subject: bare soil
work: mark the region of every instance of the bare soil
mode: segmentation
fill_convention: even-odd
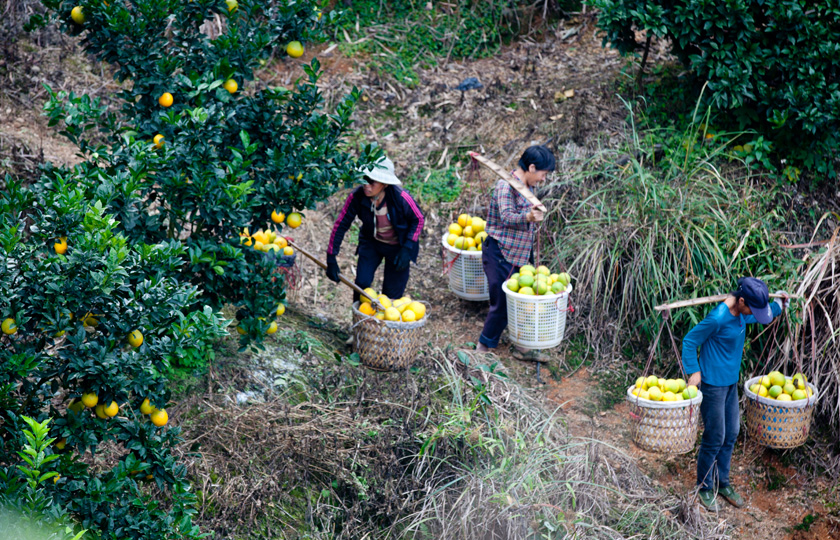
[[[347,58],[329,45],[311,48],[302,62],[317,54],[325,70],[320,83],[328,104],[334,103],[353,85],[363,88],[366,97],[357,113],[355,142],[378,141],[397,165],[398,175],[455,166],[464,178],[470,175],[465,151],[477,150],[508,167],[532,141],[551,145],[560,159],[559,175],[575,159],[600,146],[617,148],[625,135],[626,106],[615,96],[625,62],[613,51],[602,48],[591,18],[584,16],[566,22],[543,42],[522,40],[483,60],[452,62],[421,72],[421,84],[411,89],[366,70],[363,58]],[[98,95],[114,90],[106,69],[79,54],[72,40],[57,39],[44,49],[30,45],[19,48],[19,55],[0,64],[0,76],[6,92],[0,93],[0,172],[22,173],[41,160],[73,164],[77,159],[74,150],[47,123],[40,111],[47,96],[41,85]],[[733,538],[748,540],[780,539],[803,540],[840,538],[836,488],[826,479],[804,474],[786,460],[784,453],[760,448],[740,439],[733,460],[733,484],[750,502],[740,511],[724,503],[720,513],[709,517],[727,524]],[[497,358],[517,380],[560,409],[570,432],[580,437],[594,437],[628,453],[664,489],[686,494],[694,487],[695,452],[671,457],[646,452],[633,445],[626,402],[604,408],[597,375],[589,369],[622,369],[623,363],[602,359],[573,371],[569,361],[575,353],[567,343],[550,352],[550,369],[543,370],[544,386],[536,382],[535,366],[511,359],[506,342],[497,351]],[[426,332],[430,346],[468,347],[478,339],[487,311],[486,303],[461,301],[449,292],[442,267],[440,239],[445,228],[463,210],[484,216],[491,176],[486,171],[474,177],[457,203],[421,203],[427,218],[418,264],[413,268],[408,293],[432,305]],[[295,307],[349,328],[351,290],[332,284],[312,262],[300,260],[298,285],[291,295]],[[307,212],[305,225],[293,233],[295,240],[323,255],[332,225],[347,192],[338,194],[316,211]],[[275,61],[260,76],[261,85],[288,85],[304,74],[295,61]],[[353,233],[347,235],[339,260],[343,273],[354,275]],[[462,92],[455,87],[466,77],[477,77],[484,88]],[[567,334],[571,340],[584,331],[572,314]],[[812,519],[810,530],[794,528]],[[565,39],[560,37],[574,27],[579,31]],[[664,51],[662,45],[654,51],[653,62]],[[574,372],[558,381],[557,374]]]

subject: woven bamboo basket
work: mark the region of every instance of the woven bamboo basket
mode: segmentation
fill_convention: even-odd
[[[700,416],[700,407],[703,397],[701,392],[694,398],[690,400],[664,402],[641,399],[631,393],[635,386],[631,385],[627,390],[627,399],[630,405],[633,440],[642,449],[653,452],[676,454],[687,453],[695,447]]]
[[[362,364],[372,369],[383,371],[395,371],[408,368],[416,358],[417,351],[422,341],[423,328],[429,316],[429,311],[420,321],[412,322],[404,322],[382,321],[359,312],[359,301],[353,304],[353,321],[354,349],[359,355]]]
[[[793,448],[801,445],[808,439],[811,422],[818,395],[817,389],[813,384],[807,383],[814,394],[806,399],[794,401],[780,401],[759,396],[748,389],[751,385],[759,381],[760,377],[753,377],[744,383],[745,399],[745,422],[748,436],[755,440],[759,444],[770,448],[783,449]]]

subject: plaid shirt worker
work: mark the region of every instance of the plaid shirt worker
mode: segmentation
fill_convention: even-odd
[[[504,180],[500,180],[496,185],[490,205],[485,229],[487,233],[497,241],[504,257],[515,269],[528,263],[533,243],[534,225],[525,218],[532,207],[531,203]]]

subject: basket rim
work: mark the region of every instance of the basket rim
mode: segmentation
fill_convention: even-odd
[[[689,400],[673,401],[666,402],[660,401],[655,401],[638,397],[632,394],[632,390],[636,388],[634,383],[627,388],[626,395],[627,402],[646,408],[655,409],[670,409],[685,408],[694,405],[699,405],[703,399],[703,393],[698,389],[698,393],[696,397]]]
[[[474,251],[462,250],[448,244],[447,240],[448,236],[448,233],[444,233],[442,240],[443,247],[451,252],[464,256],[476,258],[480,258],[483,252],[478,250]]]
[[[808,382],[806,383],[813,391],[814,395],[804,400],[788,401],[779,401],[775,399],[767,398],[760,396],[749,390],[749,386],[760,380],[762,376],[757,376],[751,378],[744,382],[744,392],[745,396],[748,400],[770,406],[785,408],[805,408],[811,406],[816,405],[819,397],[819,393],[817,387],[812,383]]]
[[[364,319],[373,321],[377,324],[383,325],[389,328],[403,330],[408,330],[425,326],[430,314],[428,307],[425,316],[418,321],[411,322],[378,320],[374,317],[364,314],[359,309],[361,302],[359,301],[354,302],[352,307],[355,313]]]
[[[568,297],[573,290],[572,283],[569,284],[566,291],[549,295],[526,295],[511,291],[507,286],[507,281],[502,285],[502,289],[506,295],[518,299],[532,302],[533,303],[547,303],[554,302],[566,295]]]

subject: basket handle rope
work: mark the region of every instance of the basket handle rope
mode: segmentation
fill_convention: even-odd
[[[555,301],[555,306],[558,311],[564,311],[569,313],[573,313],[575,310],[571,303],[571,300],[569,296],[567,303],[568,308],[561,308],[559,304],[562,299],[562,295],[558,295],[558,297]]]
[[[651,346],[648,358],[644,371],[644,377],[648,374],[664,327],[668,328],[671,344],[676,357],[678,366],[683,377],[688,380],[681,359],[681,355],[677,346],[676,340],[673,334],[671,326],[668,322],[669,320],[670,310],[664,310],[662,313],[662,322],[655,338]],[[689,421],[692,421],[693,411],[693,407],[689,407]],[[639,395],[636,395],[635,403],[638,406]],[[637,417],[632,412],[631,410],[631,417]]]
[[[444,254],[443,261],[443,268],[442,275],[446,276],[445,275],[449,274],[456,261],[460,258],[460,253],[455,253],[454,257],[449,261],[446,260],[446,250],[442,253]]]

